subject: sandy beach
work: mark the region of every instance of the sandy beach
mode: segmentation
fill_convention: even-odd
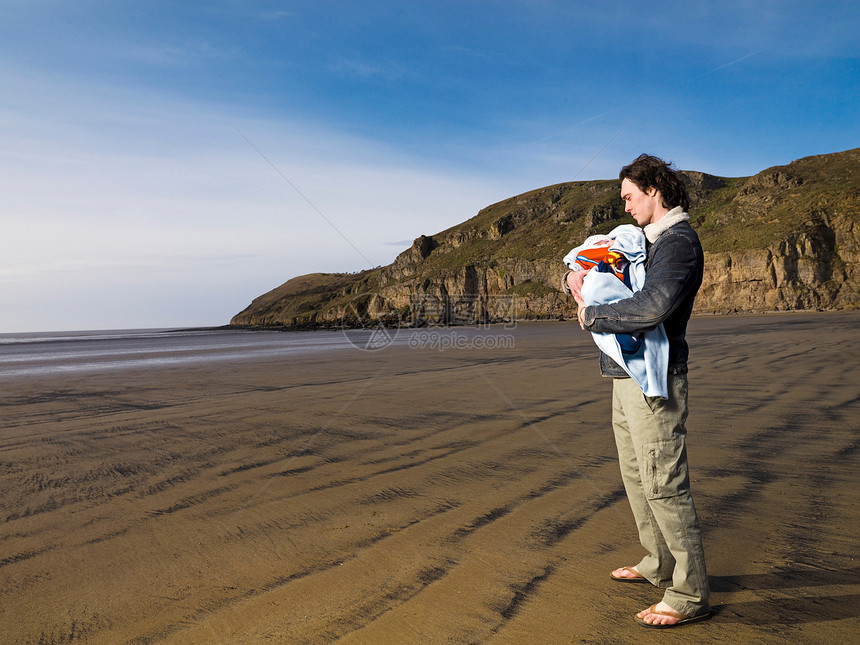
[[[688,450],[711,579],[714,619],[673,630],[647,630],[634,623],[633,614],[660,599],[660,591],[648,585],[622,585],[609,580],[609,570],[638,561],[642,554],[621,483],[609,419],[611,383],[599,376],[593,340],[571,322],[521,323],[515,327],[443,331],[463,341],[456,347],[394,345],[373,351],[352,350],[67,376],[36,376],[0,382],[0,640],[4,643],[367,643],[850,643],[860,634],[860,312],[693,318],[690,324],[691,363]]]

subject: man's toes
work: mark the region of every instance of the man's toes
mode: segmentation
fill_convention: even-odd
[[[674,624],[678,621],[675,618],[661,614],[656,613],[652,613],[651,608],[648,608],[638,613],[637,617],[649,624],[666,625]]]
[[[631,579],[636,577],[640,575],[636,569],[632,567],[628,568],[624,566],[613,571],[611,575],[617,578],[626,578]]]

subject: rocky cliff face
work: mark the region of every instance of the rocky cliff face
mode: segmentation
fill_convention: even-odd
[[[467,323],[575,316],[576,305],[559,290],[565,269],[560,258],[589,234],[606,232],[621,223],[627,223],[616,180],[560,184],[533,191],[487,207],[470,220],[433,236],[422,235],[389,266],[356,274],[317,274],[297,278],[258,298],[230,322],[234,325],[284,326],[357,325],[380,320],[390,324]],[[705,250],[705,276],[696,307],[697,313],[757,312],[782,310],[855,308],[860,305],[860,148],[840,153],[806,158],[745,178],[721,178],[698,172],[684,172],[691,198],[691,217]]]
[[[830,309],[856,308],[860,303],[860,279],[857,268],[860,257],[860,229],[857,222],[846,218],[823,218],[810,220],[806,227],[765,248],[738,252],[706,253],[705,279],[697,301],[697,310],[712,312],[756,312],[781,310]]]

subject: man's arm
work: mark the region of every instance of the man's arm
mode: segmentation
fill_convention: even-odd
[[[580,316],[581,325],[589,331],[600,333],[636,333],[651,330],[664,321],[684,299],[696,282],[697,272],[697,254],[692,241],[684,236],[666,232],[656,244],[660,245],[650,260],[643,288],[630,297],[611,304],[588,306]]]

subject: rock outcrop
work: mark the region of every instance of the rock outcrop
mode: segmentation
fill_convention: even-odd
[[[576,305],[560,291],[564,254],[589,234],[608,231],[627,220],[616,181],[569,182],[536,190],[491,205],[466,222],[431,236],[422,235],[390,265],[355,274],[316,274],[298,277],[255,300],[232,320],[230,325],[301,327],[338,325],[464,323],[575,317]],[[705,275],[695,312],[714,313],[856,308],[860,300],[860,148],[844,152],[805,158],[746,178],[722,178],[695,171],[684,172],[691,198],[691,217],[705,250]]]

